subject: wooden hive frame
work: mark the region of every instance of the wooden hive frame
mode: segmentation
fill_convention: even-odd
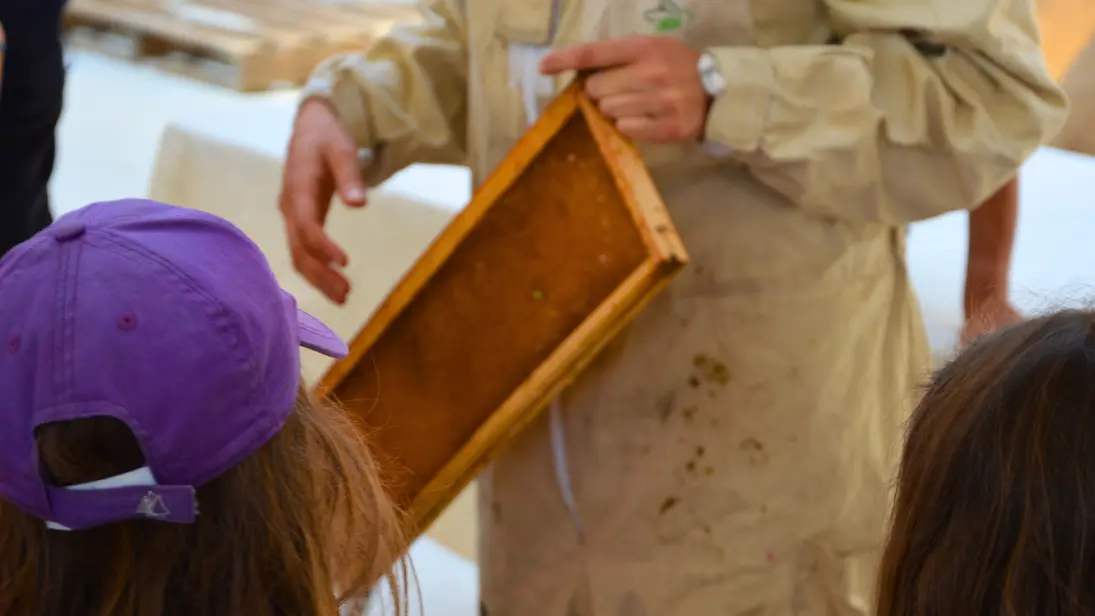
[[[317,386],[317,395],[336,398],[366,430],[383,467],[395,469],[392,496],[406,510],[411,538],[422,532],[515,434],[530,423],[687,263],[686,253],[637,149],[615,129],[583,94],[581,78],[560,94],[403,278],[350,344],[350,356],[334,364]]]

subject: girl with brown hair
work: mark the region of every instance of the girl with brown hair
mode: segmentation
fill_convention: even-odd
[[[1095,613],[1095,532],[1095,409],[1095,312],[1070,310],[1018,324],[976,341],[936,375],[911,420],[900,471],[892,527],[880,570],[876,616],[1088,616]]]
[[[402,553],[398,519],[360,435],[338,409],[321,404],[303,391],[300,381],[300,345],[337,358],[347,347],[329,329],[296,308],[295,300],[279,288],[261,251],[236,228],[215,216],[141,200],[93,204],[60,220],[0,260],[0,463],[0,614],[11,616],[337,616],[342,608],[361,610],[370,590]],[[398,613],[402,611],[401,580],[389,579]]]

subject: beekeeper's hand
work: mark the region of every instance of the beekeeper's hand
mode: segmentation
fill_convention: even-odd
[[[314,286],[336,303],[344,303],[350,288],[349,280],[339,271],[348,264],[347,254],[326,233],[324,225],[333,195],[337,193],[343,202],[352,207],[364,207],[366,196],[357,146],[332,106],[321,98],[311,98],[302,104],[296,118],[285,164],[279,206],[285,221],[294,268]]]
[[[545,57],[540,66],[542,72],[549,75],[570,71],[595,71],[586,83],[586,92],[598,105],[604,114],[613,119],[621,132],[636,140],[655,142],[672,142],[698,139],[702,136],[711,101],[702,84],[698,69],[701,53],[675,38],[652,36],[632,36],[613,40],[580,44],[555,51]]]

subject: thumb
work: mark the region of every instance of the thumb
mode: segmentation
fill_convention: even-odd
[[[334,182],[336,192],[339,196],[348,206],[360,207],[366,204],[366,191],[362,176],[358,150],[349,135],[341,135],[335,143],[331,143],[324,150],[324,157]]]

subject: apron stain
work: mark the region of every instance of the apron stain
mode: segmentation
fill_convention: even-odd
[[[697,446],[695,450],[693,458],[688,461],[685,466],[685,470],[691,475],[696,476],[699,474],[699,465],[701,458],[703,458],[706,452],[705,448],[702,446]],[[712,476],[714,472],[714,468],[709,465],[705,465],[702,470],[703,475],[708,476]]]
[[[698,410],[697,406],[693,405],[683,409],[682,414],[687,423],[692,423],[696,414]]]
[[[747,454],[751,463],[755,465],[762,465],[768,461],[768,455],[763,444],[754,438],[750,437],[745,439],[740,443],[739,448]]]
[[[693,366],[700,373],[690,377],[689,384],[694,389],[698,389],[703,383],[707,383],[710,387],[707,392],[710,400],[716,399],[718,390],[727,386],[731,379],[730,371],[724,364],[700,353],[693,358]]]
[[[658,397],[655,403],[656,405],[659,417],[662,423],[666,423],[673,412],[676,398],[676,392],[668,392]]]
[[[479,616],[489,616],[489,611],[488,611],[484,602],[480,602],[479,607]]]
[[[726,386],[730,380],[730,373],[728,368],[722,363],[712,359],[705,355],[701,354],[694,357],[693,362],[694,367],[699,371],[699,375],[702,380],[720,387]]]
[[[658,512],[662,515],[664,515],[678,504],[679,504],[679,499],[674,496],[670,496],[665,499],[661,505]]]

